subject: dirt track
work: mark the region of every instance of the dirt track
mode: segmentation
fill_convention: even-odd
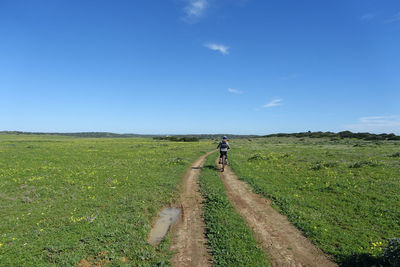
[[[270,259],[272,266],[321,266],[328,267],[337,265],[329,259],[329,257],[316,247],[297,229],[288,221],[286,217],[280,214],[270,206],[268,200],[252,192],[247,183],[240,181],[228,166],[223,173],[220,173],[220,177],[225,186],[228,197],[232,204],[253,231],[254,235]],[[171,262],[173,266],[211,266],[210,256],[207,250],[205,235],[205,226],[202,217],[202,202],[203,200],[199,191],[198,177],[206,159],[206,157],[213,152],[209,152],[196,160],[188,170],[183,178],[183,186],[179,204],[182,210],[180,219],[177,224],[172,227],[172,234],[171,249],[176,252]]]
[[[272,266],[337,266],[334,262],[330,261],[327,255],[317,248],[297,229],[282,215],[272,208],[267,200],[252,192],[248,185],[244,182],[239,180],[228,166],[220,176],[225,186],[230,201],[238,212],[246,221],[255,234],[255,237],[271,260]]]
[[[180,199],[180,203],[182,210],[180,219],[177,224],[172,227],[172,240],[171,249],[175,251],[176,253],[172,259],[172,266],[211,266],[211,261],[207,249],[204,229],[205,227],[202,217],[202,197],[199,191],[198,178],[199,174],[207,156],[213,152],[209,152],[198,159],[194,162],[183,178],[183,188]]]

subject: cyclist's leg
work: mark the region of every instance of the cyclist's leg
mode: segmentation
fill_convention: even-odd
[[[227,155],[227,151],[221,151],[221,164],[222,162],[222,155],[225,156],[225,161],[226,163]]]
[[[221,165],[222,161],[223,153],[224,152],[220,151],[219,162]]]

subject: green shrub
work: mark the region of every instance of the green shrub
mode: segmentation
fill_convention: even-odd
[[[396,152],[396,153],[389,155],[389,157],[400,157],[400,152]]]
[[[199,138],[190,136],[185,136],[181,137],[177,136],[168,136],[164,137],[153,137],[154,140],[162,140],[178,142],[198,142],[199,140]]]
[[[309,168],[312,170],[319,170],[324,168],[328,168],[337,167],[338,165],[338,163],[336,162],[326,162],[324,163],[320,161],[319,161],[314,164],[314,165]]]
[[[385,249],[383,254],[383,258],[384,262],[388,264],[390,266],[400,266],[400,238],[394,238],[389,240],[389,244],[388,245]]]
[[[286,158],[290,157],[290,154],[286,153],[276,153],[270,152],[272,153],[264,154],[256,153],[254,154],[248,158],[248,161],[259,161],[264,160],[262,161],[269,160],[276,160],[284,158]]]
[[[253,154],[250,158],[249,156],[248,161],[249,161],[265,160],[266,158],[266,157],[258,153],[255,154]]]
[[[351,168],[362,168],[360,167],[366,166],[375,167],[379,165],[380,164],[371,161],[365,160],[367,161],[360,161],[353,164],[348,167]]]

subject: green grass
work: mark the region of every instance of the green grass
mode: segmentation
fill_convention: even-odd
[[[361,261],[371,263],[378,260],[382,249],[391,237],[400,237],[400,160],[397,156],[400,151],[400,141],[372,142],[348,139],[340,140],[298,138],[256,138],[251,140],[233,140],[231,144],[230,161],[232,168],[241,179],[247,182],[253,187],[254,191],[271,199],[274,205],[281,213],[286,214],[291,222],[305,233],[315,244],[326,252],[333,255],[337,261],[343,265],[351,265]]]
[[[268,261],[265,255],[253,237],[251,232],[247,227],[244,221],[241,217],[234,209],[230,203],[226,194],[224,186],[219,177],[215,162],[216,154],[212,154],[208,158],[204,167],[200,175],[200,190],[205,199],[204,211],[204,215],[206,226],[206,234],[211,251],[212,256],[213,266],[269,266]]]
[[[168,265],[170,257],[168,238],[157,248],[147,244],[146,240],[153,220],[161,208],[177,199],[181,178],[187,168],[197,157],[214,148],[211,142],[180,143],[156,141],[142,138],[116,139],[97,138],[92,139],[50,136],[0,135],[0,266],[52,266],[57,265],[72,266],[84,259],[94,264],[101,262],[113,265],[140,266]]]
[[[89,262],[125,266],[141,266],[168,265],[171,256],[168,237],[156,248],[147,244],[146,240],[153,220],[161,208],[177,199],[181,177],[189,165],[199,156],[215,147],[210,141],[190,143],[165,142],[142,138],[115,139],[111,138],[81,138],[49,136],[4,135],[0,134],[0,266],[28,266],[75,265],[83,259]],[[284,214],[318,246],[335,257],[342,265],[353,265],[361,261],[370,264],[379,259],[382,249],[390,238],[400,237],[400,142],[372,142],[348,139],[341,140],[298,138],[256,138],[251,140],[235,140],[231,141],[230,163],[237,175],[252,186],[254,191],[272,199],[274,206]],[[250,231],[229,203],[222,184],[215,169],[214,157],[210,156],[201,174],[201,190],[206,199],[205,216],[213,259],[216,265],[267,265],[265,256],[252,237]]]

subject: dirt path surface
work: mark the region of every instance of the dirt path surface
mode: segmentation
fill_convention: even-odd
[[[214,152],[213,151],[202,156],[193,163],[183,178],[183,188],[180,199],[180,204],[182,209],[180,221],[172,228],[172,236],[171,249],[177,252],[172,259],[172,266],[211,266],[211,261],[206,247],[205,230],[205,225],[202,216],[202,205],[203,199],[199,191],[198,177],[203,166],[207,156]]]
[[[334,262],[330,261],[327,255],[317,248],[297,229],[282,215],[272,208],[266,199],[252,192],[247,183],[240,181],[229,166],[225,168],[225,172],[221,172],[220,176],[226,188],[229,199],[235,208],[246,221],[255,234],[255,237],[260,243],[266,253],[271,259],[272,266],[337,266]]]

